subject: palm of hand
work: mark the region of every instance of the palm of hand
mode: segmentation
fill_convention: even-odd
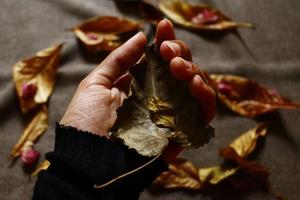
[[[109,89],[102,85],[92,84],[86,86],[84,81],[79,87],[72,101],[69,106],[68,110],[71,111],[66,113],[62,121],[63,124],[67,124],[73,127],[75,123],[77,128],[82,130],[86,130],[85,126],[86,127],[90,127],[87,131],[101,135],[107,135],[108,131],[113,125],[117,117],[117,113],[116,112],[117,108],[121,106],[123,99],[127,96],[124,92],[115,87]]]
[[[117,117],[117,110],[121,105],[126,96],[126,92],[130,86],[131,78],[127,72],[129,67],[133,66],[140,59],[143,54],[146,43],[146,38],[144,34],[140,32],[130,39],[120,47],[112,52],[102,63],[81,82],[68,108],[60,122],[61,124],[74,127],[83,131],[87,131],[102,136],[108,136],[108,131],[113,125]],[[204,80],[198,75],[202,73],[192,61],[191,53],[186,44],[181,41],[175,39],[172,23],[167,20],[163,20],[157,25],[156,42],[160,47],[160,52],[163,59],[170,63],[171,72],[176,79],[188,81],[191,94],[196,97],[203,109],[204,117],[208,122],[214,117],[216,99],[215,94],[211,87],[206,84]]]

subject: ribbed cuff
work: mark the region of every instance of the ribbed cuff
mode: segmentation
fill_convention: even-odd
[[[56,135],[54,152],[47,154],[46,157],[51,163],[49,171],[80,187],[93,187],[94,184],[102,184],[107,182],[146,163],[152,159],[139,155],[135,150],[129,149],[124,145],[111,141],[104,137],[102,137],[86,132],[78,130],[72,127],[67,127],[57,124],[56,125]],[[168,169],[167,165],[163,160],[159,158],[150,165],[135,173],[113,183],[110,187],[132,187],[141,191],[146,187],[151,184],[154,179],[163,171]]]

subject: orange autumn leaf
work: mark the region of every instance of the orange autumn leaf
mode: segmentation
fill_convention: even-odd
[[[158,4],[160,10],[170,19],[175,23],[187,28],[195,30],[225,30],[232,29],[240,27],[249,28],[253,27],[251,23],[235,22],[228,17],[220,11],[217,10],[206,5],[195,5],[179,0],[160,0]]]
[[[29,117],[28,122],[25,127],[21,137],[20,138],[13,148],[11,154],[14,157],[18,157],[21,153],[26,143],[31,142],[29,143],[33,143],[47,130],[48,126],[48,110],[46,104],[42,104],[44,105],[41,105],[33,111]]]
[[[192,189],[196,190],[201,188],[201,184],[198,177],[198,170],[194,165],[194,164],[182,158],[175,158],[177,159],[171,162],[173,163],[169,163],[169,170],[170,171],[164,172],[155,180],[154,184],[161,187],[168,188],[179,188]]]
[[[59,58],[59,53],[63,45],[61,44],[40,51],[34,56],[30,58],[20,61],[14,66],[13,71],[13,77],[22,112],[26,113],[36,108],[38,105],[46,103],[53,90],[54,85],[55,81],[56,71],[58,66]]]
[[[249,117],[253,117],[282,108],[285,109],[292,109],[300,107],[300,104],[291,101],[281,96],[274,90],[269,89],[261,85],[256,82],[243,77],[231,75],[219,75],[213,74],[209,77],[216,82],[217,86],[217,93],[220,101],[229,108],[233,111],[241,115]]]
[[[95,53],[101,51],[111,51],[117,48],[142,28],[142,26],[138,21],[130,20],[125,18],[110,16],[100,16],[102,17],[97,17],[86,21],[81,24],[73,29],[76,36],[82,43],[86,48],[86,49],[92,53]]]

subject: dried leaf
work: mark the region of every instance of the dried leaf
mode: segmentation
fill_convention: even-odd
[[[31,142],[33,143],[45,132],[48,127],[48,111],[47,106],[44,104],[38,107],[30,117],[29,121],[24,130],[19,140],[15,145],[13,148],[11,153],[13,157],[18,157],[21,153],[23,149],[23,148],[27,142]]]
[[[219,151],[219,155],[225,159],[225,160],[232,161],[239,166],[242,171],[248,175],[257,179],[261,183],[267,183],[268,178],[270,173],[268,169],[264,166],[258,163],[251,161],[245,160],[253,151],[256,147],[257,141],[260,137],[266,136],[267,132],[267,123],[261,123],[254,128],[248,131],[237,138],[227,147],[221,148]]]
[[[154,184],[165,188],[179,188],[192,189],[197,190],[201,188],[201,184],[198,177],[198,169],[190,162],[185,159],[181,158],[178,158],[169,164],[169,171],[165,172],[164,172],[155,180]]]
[[[48,169],[49,165],[50,167],[50,162],[47,160],[45,160],[39,164],[36,169],[32,172],[31,176],[35,176],[38,175],[38,174],[40,171]]]
[[[199,178],[201,183],[206,184],[210,184],[214,185],[219,183],[220,182],[233,175],[238,171],[239,167],[235,167],[231,166],[219,165],[221,166],[216,166],[204,168],[200,168],[198,174],[199,172]]]
[[[240,168],[243,172],[252,177],[256,177],[261,182],[266,183],[268,179],[269,175],[269,173],[268,169],[264,166],[260,164],[253,161],[249,161],[238,155],[236,151],[231,147],[224,147],[226,148],[222,148],[219,152],[219,155],[225,159],[226,160],[232,161],[236,163]]]
[[[194,5],[178,0],[160,0],[158,4],[161,11],[169,18],[175,23],[190,29],[199,30],[224,30],[233,29],[239,27],[250,28],[254,27],[250,23],[234,22],[228,17],[221,12],[217,10],[206,5]]]
[[[164,14],[158,9],[153,5],[147,1],[146,2],[145,0],[140,2],[140,6],[139,7],[141,15],[149,22],[155,25],[164,18]]]
[[[32,110],[38,106],[38,105],[46,103],[53,90],[55,80],[56,70],[58,66],[59,58],[59,53],[62,47],[62,44],[42,50],[33,57],[20,61],[14,66],[13,75],[15,85],[19,99],[22,112],[26,113]]]
[[[138,151],[141,155],[148,156],[154,156],[160,154],[167,145],[169,139],[175,143],[185,147],[197,147],[209,141],[214,133],[214,129],[207,124],[202,119],[199,106],[197,100],[192,97],[189,92],[187,82],[175,80],[171,74],[169,65],[163,61],[155,44],[146,49],[146,63],[134,68],[132,72],[134,79],[132,87],[132,95],[125,101],[123,105],[118,111],[118,118],[111,132],[116,137],[120,138],[128,146]]]
[[[92,53],[95,53],[101,51],[111,51],[117,48],[142,28],[142,25],[136,21],[131,20],[123,18],[110,16],[104,16],[100,17],[94,18],[84,22],[78,26],[73,29],[76,36],[82,43],[86,48],[86,49]]]
[[[295,103],[281,96],[273,90],[268,89],[251,80],[247,79],[243,77],[230,75],[218,75],[214,74],[209,76],[217,83],[218,87],[218,96],[221,102],[231,109],[233,111],[241,115],[249,117],[255,117],[262,114],[281,108],[288,109],[292,109],[300,107],[300,103]]]
[[[267,132],[267,124],[265,123],[260,123],[254,128],[244,133],[234,140],[229,146],[230,147],[234,149],[237,154],[241,157],[245,158],[255,149],[257,142],[258,138],[266,136]]]
[[[234,161],[234,164],[230,164],[226,162],[218,166],[214,166],[205,168],[201,168],[197,169],[192,163],[182,158],[178,158],[170,163],[170,171],[162,173],[156,180],[155,183],[156,185],[161,186],[165,188],[179,188],[200,189],[207,185],[215,185],[226,179],[230,178],[231,179],[237,172],[241,172],[242,174],[246,174],[253,180],[259,181],[261,183],[266,184],[269,176],[269,172],[267,168],[260,164],[252,161],[247,161],[245,158],[255,149],[258,138],[266,135],[267,130],[267,126],[265,123],[261,123],[254,128],[248,131],[237,138],[227,147],[221,149],[219,153],[225,160]],[[194,174],[198,171],[198,175]]]

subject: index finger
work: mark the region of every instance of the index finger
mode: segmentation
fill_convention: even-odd
[[[141,31],[131,38],[121,46],[108,55],[108,57],[97,67],[91,72],[90,76],[92,76],[95,84],[103,85],[108,88],[112,87],[114,82],[120,77],[127,72],[128,68],[132,66],[140,59],[143,54],[146,43],[146,37]]]

